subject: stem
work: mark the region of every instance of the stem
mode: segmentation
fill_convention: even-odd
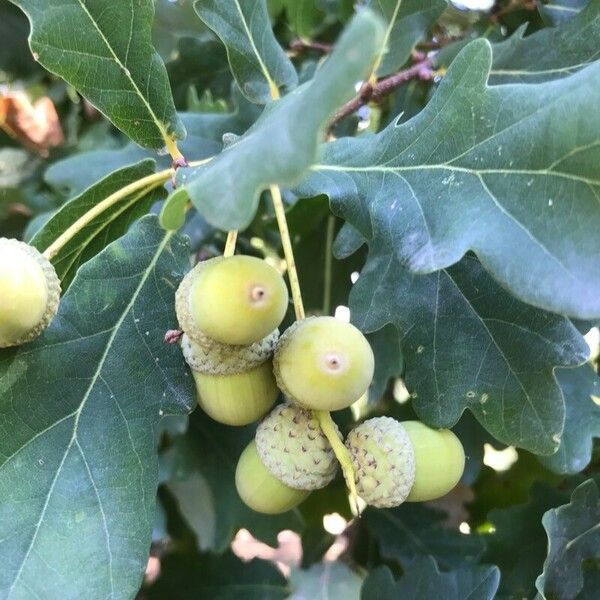
[[[345,481],[350,493],[351,501],[357,509],[357,513],[359,514],[357,497],[358,498],[355,481],[353,465],[349,451],[340,439],[334,422],[329,411],[318,411],[316,410],[312,412],[318,421],[323,432],[327,438],[342,469]]]
[[[177,142],[168,136],[165,141],[166,143],[166,148],[169,154],[172,158],[174,163],[179,163],[183,158],[183,156],[179,150],[177,146]]]
[[[225,248],[223,254],[224,257],[230,257],[234,255],[236,246],[237,236],[238,233],[237,230],[229,230],[227,238]]]
[[[298,38],[294,40],[290,43],[290,49],[296,52],[310,51],[314,51],[326,54],[330,53],[334,47],[332,45],[316,41],[309,41]]]
[[[297,271],[288,227],[283,203],[280,190],[277,185],[270,185],[270,191],[275,212],[287,266],[288,274],[296,318],[297,320],[301,320],[305,318],[305,314]]]
[[[429,57],[408,68],[381,80],[373,84],[369,82],[365,83],[356,97],[351,100],[338,110],[334,116],[329,126],[330,129],[341,120],[357,111],[357,110],[371,101],[379,102],[394,90],[410,80],[417,78],[424,80],[428,80],[432,78],[433,74],[432,67],[432,61]]]
[[[49,260],[52,260],[69,241],[97,217],[112,206],[133,193],[146,188],[150,191],[163,184],[172,176],[174,170],[169,168],[147,176],[133,182],[125,186],[112,194],[97,204],[78,219],[59,236],[42,254]],[[190,163],[190,166],[198,166],[211,160],[210,158]],[[138,199],[143,198],[145,194],[140,194]]]
[[[331,310],[332,266],[332,249],[335,230],[335,216],[331,214],[328,217],[326,237],[325,254],[324,277],[323,304],[323,314],[328,315]]]

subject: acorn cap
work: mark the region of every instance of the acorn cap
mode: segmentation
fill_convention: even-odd
[[[406,500],[415,480],[415,454],[409,435],[400,422],[390,417],[377,417],[365,421],[350,432],[345,443],[350,453],[354,469],[358,495],[369,505],[382,508],[398,506]]]
[[[192,286],[199,272],[203,267],[205,261],[199,263],[185,275],[176,292],[175,299],[175,306],[178,322],[180,327],[188,337],[198,344],[208,348],[219,343],[207,336],[199,329],[191,313],[190,306],[190,298]]]
[[[10,254],[16,257],[20,253],[34,260],[41,270],[46,286],[46,301],[45,310],[35,325],[18,337],[8,340],[0,340],[0,347],[5,347],[21,345],[34,339],[48,326],[58,311],[61,290],[60,281],[54,268],[50,261],[34,247],[24,242],[15,239],[5,238],[0,238],[0,261],[11,260]]]
[[[204,345],[195,341],[185,332],[181,338],[181,347],[185,360],[192,370],[211,375],[225,375],[246,372],[259,366],[271,358],[279,336],[279,330],[274,330],[271,334],[259,341],[249,346],[236,346],[221,344],[211,339],[210,345]]]
[[[265,466],[274,476],[291,488],[306,490],[315,490],[326,486],[335,476],[338,464],[332,448],[311,411],[302,408],[290,402],[277,406],[258,426],[255,438],[258,455]],[[341,435],[338,430],[338,434],[341,440]]]

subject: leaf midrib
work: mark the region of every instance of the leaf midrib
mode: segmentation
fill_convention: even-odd
[[[83,10],[86,14],[114,59],[121,69],[126,78],[131,84],[135,92],[144,104],[158,129],[162,137],[166,144],[170,137],[161,120],[157,116],[132,77],[130,71],[121,61],[112,47],[109,41],[102,31],[85,4],[83,0],[77,0]],[[129,37],[127,55],[129,50],[129,45],[131,42],[131,34]]]

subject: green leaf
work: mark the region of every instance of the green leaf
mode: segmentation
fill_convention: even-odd
[[[482,539],[474,534],[465,535],[455,530],[443,526],[442,522],[446,515],[442,512],[430,508],[424,505],[408,503],[393,509],[367,509],[364,514],[365,526],[378,542],[381,555],[386,558],[397,560],[404,564],[416,557],[431,555],[443,569],[449,569],[476,561],[483,551],[484,547]]]
[[[81,192],[105,176],[122,167],[153,156],[153,153],[146,151],[135,144],[131,143],[117,150],[102,150],[80,153],[54,163],[46,170],[44,177],[47,183],[56,189],[62,191],[71,196]],[[201,160],[217,154],[222,149],[222,136],[226,133],[242,134],[255,121],[259,114],[259,109],[245,100],[240,93],[233,90],[234,109],[231,113],[221,114],[181,113],[180,116],[189,133],[179,149],[188,160]],[[169,168],[172,160],[167,156],[158,158],[157,162],[160,168]]]
[[[295,35],[301,38],[308,39],[312,37],[313,31],[321,25],[322,26],[326,16],[321,11],[315,0],[285,0],[284,2],[287,15],[290,26]]]
[[[265,104],[279,96],[279,90],[288,91],[297,86],[297,74],[292,64],[278,43],[272,31],[266,7],[266,0],[256,0],[252,2],[241,0],[197,0],[194,4],[194,9],[203,22],[214,31],[225,45],[231,70],[239,86],[248,99],[259,104]]]
[[[542,464],[556,473],[573,474],[580,472],[590,463],[593,445],[593,438],[600,438],[600,379],[591,366],[587,364],[577,369],[558,370],[557,375],[563,393],[565,397],[566,413],[564,430],[560,445],[557,452],[551,456],[539,457]]]
[[[190,419],[190,425],[187,435],[176,439],[172,449],[168,454],[168,459],[172,464],[173,475],[167,486],[178,501],[181,512],[197,535],[202,548],[222,552],[228,547],[239,528],[246,528],[256,537],[270,544],[277,545],[277,534],[283,529],[302,530],[303,520],[297,508],[279,516],[258,514],[247,507],[239,498],[235,486],[235,471],[240,454],[253,437],[255,427],[229,427],[218,424],[204,414],[201,410],[197,410]],[[194,513],[194,502],[204,515],[213,515],[214,523],[210,526],[211,536],[207,538],[207,522],[200,523]],[[197,496],[193,495],[201,484],[211,492]],[[191,477],[196,479],[195,485],[185,481]],[[206,459],[215,456],[215,461]],[[204,483],[197,483],[201,478]]]
[[[190,88],[197,90],[213,89],[213,85],[226,96],[231,84],[231,76],[225,50],[221,42],[216,39],[205,39],[193,37],[182,37],[177,44],[177,50],[175,58],[167,63],[166,66],[174,97],[176,106],[186,106],[186,100]],[[194,13],[193,20],[203,26]]]
[[[589,318],[600,315],[600,274],[595,257],[600,253],[600,175],[597,166],[600,156],[600,120],[595,118],[594,107],[600,100],[600,62],[566,78],[545,84],[486,87],[491,60],[491,48],[486,40],[475,40],[459,54],[427,107],[406,123],[391,125],[377,135],[341,139],[325,146],[321,163],[312,167],[313,174],[295,191],[302,196],[328,193],[334,211],[346,219],[367,238],[381,235],[400,261],[416,272],[432,272],[457,262],[469,249],[475,251],[484,265],[500,283],[525,302],[574,317]]]
[[[531,598],[534,594],[534,582],[542,567],[546,553],[547,542],[541,522],[543,513],[565,501],[565,495],[546,485],[535,485],[531,492],[531,499],[526,503],[499,510],[492,510],[487,518],[494,528],[493,532],[486,536],[486,551],[482,558],[483,561],[495,564],[501,569],[500,594],[502,598]]]
[[[177,231],[184,225],[186,217],[186,213],[189,200],[185,190],[175,190],[164,203],[161,209],[159,218],[161,226],[166,230]]]
[[[362,578],[351,570],[348,566],[341,562],[325,562],[311,566],[308,570],[292,569],[290,576],[290,581],[293,591],[288,600],[305,600],[310,598],[358,600],[362,583]]]
[[[47,69],[70,83],[127,135],[137,143],[147,148],[162,149],[185,136],[185,130],[175,111],[164,64],[152,47],[150,39],[154,10],[153,0],[96,0],[92,2],[81,0],[11,0],[27,14],[31,24],[30,47],[35,59]]]
[[[565,21],[557,28],[544,28],[525,36],[529,23],[524,23],[507,39],[493,43],[493,59],[488,83],[495,85],[513,83],[538,83],[566,77],[599,59],[600,53],[596,41],[600,35],[600,0],[591,0],[586,9],[577,14],[578,11],[568,13],[574,18]],[[434,60],[437,66],[448,66],[469,40],[467,39],[449,45],[441,50]]]
[[[538,9],[545,21],[552,25],[558,25],[571,19],[574,17],[588,4],[589,0],[551,0],[546,4],[538,1]]]
[[[388,75],[400,69],[406,62],[415,46],[425,35],[442,13],[448,6],[446,0],[369,0],[365,3],[386,20],[386,43],[381,46],[381,62],[376,74],[380,77]]]
[[[364,582],[361,593],[361,600],[395,600],[400,598],[424,600],[438,600],[443,589],[443,600],[493,600],[500,580],[500,571],[494,566],[472,566],[446,572],[440,572],[433,557],[424,557],[415,560],[409,565],[401,579],[396,582],[389,568],[385,566],[380,567],[370,572]]]
[[[588,6],[573,18],[557,28],[546,28],[525,37],[526,24],[522,25],[507,41],[493,44],[493,62],[489,82],[494,85],[506,83],[537,83],[568,76],[600,58],[600,46],[598,42],[600,35],[600,0],[591,0]]]
[[[158,188],[139,190],[128,195],[97,216],[84,227],[66,243],[52,260],[54,266],[60,279],[63,290],[68,287],[80,265],[94,256],[110,243],[124,234],[132,222],[144,215],[153,204],[164,196],[162,185]],[[54,242],[65,230],[99,203],[128,185],[154,173],[154,160],[143,160],[135,165],[118,170],[108,175],[60,208],[33,237],[30,243],[42,252]]]
[[[151,215],[138,222],[126,236],[115,242],[81,268],[62,301],[58,315],[42,337],[18,350],[3,350],[0,354],[0,411],[3,433],[0,437],[0,527],[0,596],[5,597],[44,597],[77,598],[134,597],[145,571],[153,524],[158,473],[154,433],[163,415],[188,413],[191,403],[191,381],[178,347],[163,344],[164,333],[175,321],[174,292],[188,265],[188,246],[182,239],[166,234]]]
[[[194,169],[179,169],[177,175],[178,186],[184,186],[197,209],[209,223],[222,229],[243,229],[250,223],[257,207],[260,193],[271,184],[290,184],[298,180],[315,160],[320,133],[335,109],[353,96],[355,82],[367,74],[381,40],[382,28],[380,21],[371,12],[364,10],[356,17],[342,36],[332,55],[318,71],[311,82],[269,106],[254,126],[240,140],[228,147],[208,165]]]
[[[3,42],[0,46],[0,81],[11,80],[21,77],[25,77],[39,69],[32,57],[27,45],[27,36],[30,29],[25,15],[14,6],[4,1],[0,5],[0,38]]]
[[[247,600],[282,600],[288,597],[290,592],[288,584],[275,565],[265,560],[254,560],[248,563],[244,563],[230,552],[220,555],[201,554],[197,555],[173,553],[161,561],[161,575],[155,583],[145,591],[145,596],[150,600],[162,600],[167,597],[172,600],[229,600],[236,598]]]
[[[377,403],[382,397],[391,378],[399,377],[403,369],[403,358],[400,346],[400,339],[396,327],[392,325],[388,325],[367,336],[375,357],[375,370],[372,381],[369,388],[369,403]]]
[[[473,257],[466,257],[458,264],[430,275],[414,275],[403,269],[392,249],[380,247],[386,235],[378,231],[388,223],[377,226],[368,261],[350,295],[350,305],[353,322],[364,331],[375,331],[391,321],[397,328],[405,364],[405,382],[412,395],[413,406],[421,419],[433,427],[451,427],[457,422],[465,408],[469,408],[481,424],[498,440],[544,454],[552,453],[557,447],[562,433],[565,411],[563,395],[552,372],[556,366],[577,366],[586,360],[589,350],[583,338],[566,318],[536,309],[516,300],[496,283]]]
[[[583,587],[584,581],[583,577],[582,562],[586,560],[597,561],[599,557],[598,552],[600,545],[600,502],[598,486],[593,480],[588,480],[580,485],[572,494],[570,503],[548,511],[543,517],[542,522],[548,536],[548,555],[544,563],[543,573],[536,579],[536,589],[546,598],[557,598],[568,600],[576,597]]]

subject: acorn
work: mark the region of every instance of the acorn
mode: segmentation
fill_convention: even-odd
[[[271,474],[291,488],[303,490],[315,490],[325,487],[335,476],[338,464],[333,450],[312,412],[288,402],[275,407],[259,425],[255,434],[256,447],[259,458]],[[338,430],[338,437],[343,438]]]
[[[285,331],[278,342],[273,363],[277,384],[287,398],[305,408],[329,411],[343,409],[351,405],[367,391],[374,373],[374,358],[372,350],[364,335],[353,325],[327,316],[309,318],[296,322]]]
[[[412,502],[433,500],[445,495],[455,487],[463,475],[465,464],[465,453],[461,442],[453,432],[447,429],[433,429],[418,421],[403,421],[401,424],[411,440],[415,457],[415,480],[406,501]]]
[[[250,346],[229,346],[214,342],[208,347],[196,343],[186,334],[182,335],[181,344],[184,357],[192,370],[198,394],[198,404],[211,418],[223,424],[240,426],[249,424],[266,414],[272,407],[279,393],[272,370],[271,358],[278,336],[278,331],[274,330],[269,336]]]
[[[60,297],[60,282],[55,270],[49,260],[33,247],[23,242],[14,239],[0,238],[0,348],[21,345],[34,339],[50,324],[58,309]]]
[[[218,257],[198,263],[183,279],[176,293],[176,312],[181,329],[198,344],[209,345],[213,339],[221,344],[244,346],[258,342],[279,326],[288,308],[288,291],[281,275],[265,261],[255,257],[238,255],[229,257]]]
[[[297,506],[311,493],[307,490],[299,490],[288,486],[272,475],[259,458],[255,441],[252,441],[246,448],[241,455],[236,468],[235,481],[237,490],[240,497],[247,506],[258,512],[268,514],[277,514],[285,512]]]
[[[350,453],[355,473],[355,480],[358,494],[367,504],[382,508],[396,507],[405,501],[423,501],[436,499],[448,493],[458,482],[464,470],[464,451],[458,438],[448,430],[434,430],[417,421],[399,422],[390,417],[380,417],[367,420],[351,431],[346,440],[346,445]]]

